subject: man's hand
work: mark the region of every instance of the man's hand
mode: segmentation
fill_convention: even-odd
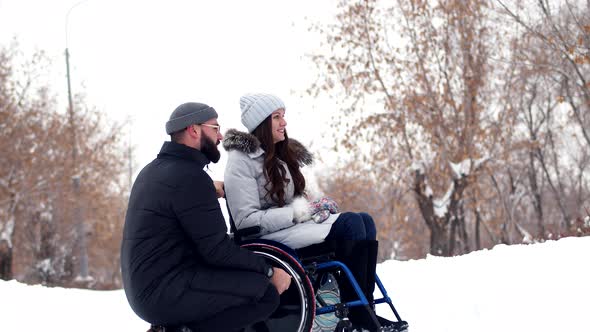
[[[289,288],[291,281],[291,277],[283,270],[279,268],[275,267],[273,267],[273,271],[274,271],[273,275],[271,279],[271,283],[275,286],[279,294],[281,294]]]
[[[224,187],[224,182],[222,181],[214,181],[213,180],[216,191],[217,198],[222,198],[225,196]]]

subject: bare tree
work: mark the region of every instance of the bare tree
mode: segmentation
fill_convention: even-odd
[[[336,24],[327,28],[321,27],[331,51],[327,54],[318,54],[313,58],[320,69],[319,80],[309,89],[312,94],[327,92],[348,103],[342,113],[358,120],[341,142],[346,149],[365,141],[372,147],[369,153],[361,157],[380,178],[390,178],[395,170],[405,173],[406,185],[413,190],[422,219],[430,231],[430,253],[437,255],[450,255],[471,250],[470,238],[467,229],[465,198],[468,191],[477,182],[486,163],[502,149],[502,128],[511,121],[511,115],[499,112],[493,96],[498,84],[490,78],[498,68],[488,61],[499,39],[492,34],[487,18],[488,8],[486,1],[447,1],[443,2],[400,0],[390,6],[374,1],[340,2]],[[349,125],[347,118],[341,118],[339,123],[343,126]],[[412,176],[406,177],[410,169]]]
[[[543,190],[539,184],[541,179],[546,184],[562,220],[559,233],[568,234],[572,232],[573,215],[579,215],[588,189],[585,179],[588,165],[585,157],[590,146],[588,131],[590,120],[588,109],[590,92],[587,80],[590,62],[590,43],[589,39],[590,27],[590,9],[584,3],[577,1],[568,1],[550,2],[542,0],[528,1],[510,5],[503,1],[498,0],[502,13],[523,28],[520,47],[514,48],[515,58],[514,64],[521,69],[521,91],[525,99],[518,108],[523,116],[527,126],[530,140],[529,153],[530,166],[528,169],[531,189],[539,226],[539,238],[545,238],[544,219],[547,219],[543,210],[550,208],[542,204]],[[572,161],[576,161],[576,165],[572,167]],[[570,110],[563,113],[564,107]]]
[[[558,78],[562,85],[564,101],[568,103],[571,108],[571,118],[577,124],[586,144],[590,146],[590,135],[588,131],[590,119],[587,110],[590,100],[590,85],[587,79],[590,61],[590,9],[579,1],[570,1],[566,0],[552,3],[545,0],[537,0],[523,4],[518,7],[512,7],[501,0],[497,0],[507,14],[516,22],[524,27],[532,37],[537,38],[547,49],[551,50],[552,57],[543,65],[562,77]],[[529,13],[536,9],[537,16],[529,14],[525,17],[522,13]],[[522,6],[526,9],[521,11]]]
[[[84,95],[74,96],[77,111],[73,129],[63,113],[57,110],[57,104],[48,87],[38,77],[46,71],[48,64],[41,53],[29,61],[24,61],[25,57],[18,52],[17,45],[7,48],[0,49],[0,150],[3,157],[0,162],[0,279],[18,278],[24,281],[66,286],[74,284],[78,256],[75,249],[80,240],[72,210],[75,201],[85,209],[84,231],[89,238],[89,249],[90,271],[95,279],[88,284],[75,284],[79,286],[111,288],[120,286],[119,265],[112,257],[118,257],[118,249],[128,186],[125,171],[126,160],[122,124],[110,124],[102,113],[86,105]],[[70,139],[72,130],[77,131],[77,167],[73,167]],[[83,178],[83,185],[75,193],[71,185],[73,177]],[[16,66],[22,61],[26,67]]]

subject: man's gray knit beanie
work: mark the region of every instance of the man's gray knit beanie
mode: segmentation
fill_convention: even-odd
[[[215,109],[205,104],[193,102],[189,102],[180,105],[173,111],[165,126],[167,134],[171,134],[184,129],[193,124],[201,124],[213,118],[217,118],[218,115]]]
[[[246,94],[240,98],[241,118],[241,122],[247,129],[251,133],[269,116],[275,111],[279,109],[285,109],[285,105],[281,99],[271,94],[258,93],[256,94]]]

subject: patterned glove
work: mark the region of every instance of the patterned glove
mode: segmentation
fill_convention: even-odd
[[[330,198],[328,197],[323,197],[321,198],[310,202],[310,206],[311,214],[314,215],[319,212],[324,210],[328,210],[331,214],[335,214],[339,212],[339,208],[336,202]]]
[[[316,223],[322,223],[329,218],[330,214],[330,211],[328,210],[322,210],[316,213],[312,216],[312,220]]]

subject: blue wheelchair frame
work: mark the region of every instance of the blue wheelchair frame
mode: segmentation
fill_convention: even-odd
[[[305,273],[308,282],[311,283],[311,275],[317,273],[321,273],[339,270],[343,272],[348,280],[351,284],[359,299],[334,305],[322,305],[320,308],[315,305],[316,300],[315,296],[317,291],[316,287],[310,287],[314,293],[312,302],[315,309],[312,313],[314,316],[310,318],[314,320],[316,316],[333,313],[342,321],[342,318],[346,317],[348,308],[364,306],[368,310],[372,310],[367,299],[355,278],[347,266],[341,262],[335,260],[317,263],[313,261],[309,264],[304,264],[301,258],[295,250],[279,242],[275,241],[257,238],[256,239],[242,240],[245,237],[254,236],[260,233],[261,229],[259,226],[250,227],[238,230],[230,212],[229,206],[227,206],[227,210],[229,218],[230,230],[234,240],[237,244],[243,247],[251,247],[256,248],[256,246],[278,249],[288,255],[294,260]],[[392,302],[380,279],[376,272],[375,277],[375,282],[383,297],[374,299],[374,305],[387,303],[394,314],[398,322],[403,322]],[[376,320],[376,314],[374,311],[373,314]],[[325,256],[326,252],[319,255]],[[305,260],[311,260],[310,257]]]
[[[369,302],[351,272],[346,265],[338,261],[329,261],[331,262],[317,263],[316,270],[321,271],[339,269],[344,272],[359,298],[359,300],[342,303],[347,307],[368,306]],[[375,280],[377,285],[383,297],[374,300],[375,304],[387,303],[399,322],[402,321],[397,311],[393,305],[392,301],[377,274],[376,273]],[[321,308],[316,308],[316,315],[337,312],[337,306],[333,305],[329,305]]]
[[[261,246],[276,248],[286,253],[294,259],[306,273],[309,279],[309,272],[319,273],[339,270],[343,272],[355,291],[359,299],[358,300],[341,303],[334,305],[328,305],[315,308],[315,316],[326,314],[335,313],[340,318],[342,314],[340,310],[349,308],[362,306],[369,307],[370,305],[366,297],[352,273],[346,265],[341,262],[336,260],[324,262],[313,262],[309,264],[304,264],[295,250],[279,242],[262,239],[251,239],[253,240],[239,241],[240,245],[247,248]],[[387,303],[398,321],[403,321],[395,308],[391,299],[377,274],[376,273],[375,278],[376,285],[383,297],[374,299],[375,304]]]

